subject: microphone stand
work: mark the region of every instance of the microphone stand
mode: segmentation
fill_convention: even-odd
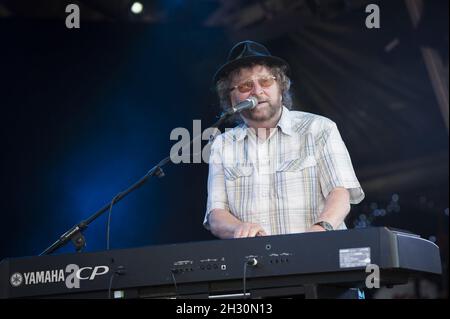
[[[39,254],[39,256],[48,255],[67,244],[71,240],[77,252],[81,252],[86,245],[86,241],[84,236],[82,233],[89,225],[92,222],[130,193],[143,185],[151,176],[164,177],[164,172],[161,168],[169,162],[170,162],[170,155],[162,160],[155,166],[151,169],[140,179],[124,191],[117,194],[111,201],[96,212],[87,219],[80,222],[61,235],[59,239]],[[228,119],[239,110],[233,108],[222,113],[219,118],[210,128],[217,128],[223,124]],[[192,139],[189,144],[189,148],[193,143],[193,142],[203,135],[201,134]],[[184,149],[185,145],[180,149]]]

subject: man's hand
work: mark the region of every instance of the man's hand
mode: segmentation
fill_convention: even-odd
[[[232,237],[237,238],[253,237],[258,236],[265,236],[267,235],[261,225],[254,223],[250,223],[242,222],[241,224],[237,226]]]
[[[263,236],[267,236],[267,234],[260,224],[244,222],[238,219],[227,210],[221,209],[214,209],[209,216],[209,223],[211,231],[214,235],[220,238],[239,238],[248,237]]]
[[[306,232],[315,232],[326,231],[322,226],[318,225],[313,225],[309,228],[308,228]]]

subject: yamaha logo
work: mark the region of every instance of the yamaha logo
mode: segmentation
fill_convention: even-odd
[[[75,264],[69,264],[64,268],[58,269],[34,271],[21,273],[17,272],[13,273],[10,278],[10,283],[12,287],[27,286],[32,285],[54,283],[64,283],[68,289],[76,288],[80,288],[81,281],[92,281],[101,276],[109,273],[109,266],[92,266],[80,267]]]
[[[21,285],[23,281],[23,277],[22,274],[17,272],[18,273],[14,273],[10,278],[10,282],[13,287],[17,287]]]

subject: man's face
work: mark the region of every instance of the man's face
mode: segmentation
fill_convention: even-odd
[[[241,68],[239,73],[231,78],[231,87],[240,86],[241,90],[240,92],[239,88],[235,88],[231,91],[230,95],[232,106],[234,106],[240,102],[254,95],[258,100],[259,104],[254,109],[243,111],[240,115],[245,119],[255,122],[262,122],[270,120],[277,116],[278,112],[282,106],[281,101],[281,92],[278,83],[266,66],[256,65],[256,66],[245,68]],[[247,92],[241,92],[243,89],[250,90]]]

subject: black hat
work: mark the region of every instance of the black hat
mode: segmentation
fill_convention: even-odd
[[[227,62],[218,69],[213,78],[213,83],[216,84],[218,80],[225,76],[235,69],[253,62],[264,62],[270,65],[286,66],[289,71],[289,66],[286,61],[280,58],[271,55],[266,47],[256,42],[247,40],[238,43],[231,49],[227,59]]]

